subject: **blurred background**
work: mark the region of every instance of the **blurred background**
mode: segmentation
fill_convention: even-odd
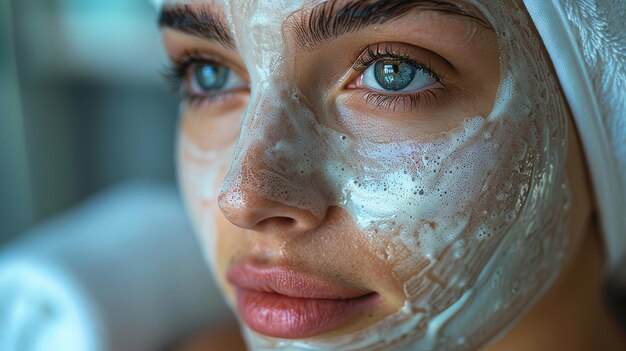
[[[156,9],[148,1],[108,0],[16,0],[2,2],[0,16],[1,29],[0,36],[0,83],[2,114],[0,121],[0,193],[2,198],[0,212],[0,242],[4,243],[32,226],[60,213],[100,190],[129,179],[153,179],[174,184],[173,142],[176,123],[177,98],[169,93],[159,73],[165,61],[159,41],[159,33],[156,23]]]
[[[224,304],[199,250],[175,187],[174,146],[178,101],[159,74],[166,61],[160,42],[156,7],[147,0],[0,0],[0,351],[46,350],[167,350],[186,344],[187,337],[208,330],[223,334],[234,332],[233,339],[238,339],[234,319]],[[239,339],[235,344],[213,348],[235,350],[243,347]]]

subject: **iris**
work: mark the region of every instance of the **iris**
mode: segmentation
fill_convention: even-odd
[[[198,64],[194,71],[195,79],[200,89],[205,92],[211,92],[223,89],[228,81],[230,70],[226,67],[222,65],[207,63],[202,64]]]
[[[415,77],[418,67],[413,63],[400,60],[380,60],[374,64],[374,72],[376,80],[380,86],[386,90],[393,91],[398,91],[406,88],[412,82]]]

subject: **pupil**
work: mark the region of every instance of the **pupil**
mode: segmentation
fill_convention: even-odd
[[[378,83],[384,90],[397,91],[406,88],[413,80],[416,74],[417,68],[414,64],[399,60],[382,60],[375,63],[375,77]]]
[[[225,84],[227,80],[229,71],[224,66],[212,64],[201,64],[196,66],[195,72],[196,80],[200,88],[204,91],[213,91],[221,89]]]

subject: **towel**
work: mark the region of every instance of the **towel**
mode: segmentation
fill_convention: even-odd
[[[626,27],[624,20],[626,16],[626,0],[605,1],[597,0],[523,0],[551,58],[576,124],[584,148],[598,203],[607,260],[606,265],[608,277],[616,284],[626,286],[626,207]]]
[[[30,232],[0,252],[0,350],[7,351],[57,350],[62,351],[151,351],[161,349],[187,333],[220,320],[229,313],[211,277],[174,187],[159,184],[133,183],[116,188],[88,202],[77,209]]]

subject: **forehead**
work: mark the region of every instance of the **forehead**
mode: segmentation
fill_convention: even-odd
[[[346,34],[381,24],[393,23],[409,14],[411,10],[432,11],[448,16],[472,20],[467,22],[485,28],[491,28],[492,21],[485,17],[485,7],[477,2],[481,0],[308,0],[165,0],[166,12],[170,12],[172,8],[183,8],[182,17],[164,26],[175,28],[180,24],[194,34],[209,22],[209,33],[200,33],[207,37],[214,38],[217,31],[219,38],[226,38],[225,42],[227,47],[236,51],[249,68],[254,67],[265,76],[269,73],[268,68],[274,72],[285,71],[276,69],[285,58],[293,57],[294,52],[301,53],[314,51],[320,44],[334,40]],[[426,23],[432,33],[444,29],[448,22],[437,20]],[[468,31],[474,30],[469,25],[459,24],[451,27]],[[402,25],[406,32],[412,24],[406,21]],[[185,23],[190,18],[194,19],[189,23]]]
[[[491,28],[493,23],[484,5],[477,0],[462,1],[458,0],[161,0],[164,7],[164,14],[176,13],[174,22],[161,20],[160,24],[166,27],[178,28],[182,27],[195,34],[206,24],[234,39],[229,39],[229,47],[239,46],[240,51],[249,45],[265,47],[263,41],[281,41],[282,34],[292,33],[300,46],[304,45],[308,49],[313,47],[303,44],[316,44],[368,26],[384,24],[402,18],[413,10],[433,11],[459,18],[469,19],[483,28]],[[447,22],[435,21],[427,25],[437,28]],[[412,27],[411,22],[406,22],[402,25]],[[236,40],[243,45],[235,45]]]
[[[269,25],[276,25],[275,21],[280,20],[284,21],[289,15],[304,9],[311,9],[322,4],[331,5],[335,8],[341,8],[345,5],[354,3],[365,4],[371,4],[376,3],[376,7],[384,7],[392,4],[396,6],[418,5],[435,8],[440,7],[444,12],[449,10],[450,5],[462,8],[482,18],[483,13],[479,9],[484,9],[484,0],[153,0],[162,5],[189,4],[204,7],[217,14],[223,14],[229,25],[234,26],[245,24],[251,20]]]

